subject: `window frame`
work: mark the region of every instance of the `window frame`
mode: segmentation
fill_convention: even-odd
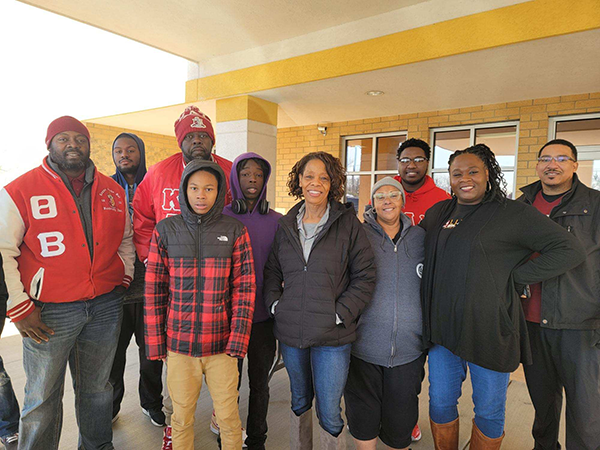
[[[347,177],[352,176],[361,176],[370,175],[370,182],[369,191],[373,187],[376,175],[383,175],[398,176],[398,169],[392,170],[375,170],[377,161],[377,139],[383,137],[400,136],[404,136],[406,141],[408,138],[408,130],[399,130],[397,131],[354,135],[342,136],[342,149],[343,147],[342,158],[343,163]],[[371,157],[372,155],[371,169],[367,171],[362,171],[350,172],[347,168],[347,142],[352,140],[361,139],[367,139],[372,138]],[[344,197],[344,201],[346,201],[346,191]]]
[[[430,131],[430,143],[432,151],[430,161],[431,162],[428,173],[433,178],[433,173],[447,173],[449,169],[435,169],[433,165],[435,149],[435,133],[451,131],[462,131],[469,130],[469,146],[475,146],[476,130],[481,129],[501,128],[505,127],[514,126],[516,127],[515,138],[515,166],[501,166],[502,171],[511,171],[514,173],[513,180],[512,192],[516,193],[517,182],[518,158],[520,127],[520,121],[515,121],[493,122],[469,125],[461,125],[445,127],[431,128]]]
[[[585,113],[581,114],[560,116],[554,116],[549,118],[548,133],[549,141],[555,139],[556,139],[556,131],[558,123],[563,122],[596,119],[600,119],[600,113]],[[579,145],[581,146],[576,146],[578,155],[578,160],[587,161],[600,159],[600,145]]]

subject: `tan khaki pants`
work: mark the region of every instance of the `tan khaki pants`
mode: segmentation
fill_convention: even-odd
[[[241,423],[238,406],[238,392],[237,388],[238,376],[237,359],[222,354],[199,358],[168,352],[168,364],[167,383],[173,405],[173,414],[171,419],[173,450],[194,450],[194,425],[196,405],[199,397],[202,385],[202,377],[204,376],[211,396],[218,424],[219,424],[223,450],[241,450],[242,442]]]

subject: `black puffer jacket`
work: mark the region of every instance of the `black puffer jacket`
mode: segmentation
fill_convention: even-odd
[[[264,273],[264,297],[269,312],[275,301],[279,301],[275,313],[275,335],[284,344],[299,348],[315,346],[341,346],[355,341],[356,322],[362,310],[370,300],[375,286],[376,275],[373,250],[352,205],[331,201],[329,218],[312,247],[308,261],[304,260],[297,227],[297,215],[303,201],[296,205],[279,221],[280,225]],[[344,323],[336,326],[336,313]]]
[[[562,199],[561,203],[552,210],[550,218],[579,239],[587,253],[585,262],[561,275],[542,282],[541,326],[556,329],[600,329],[600,191],[589,188],[582,183],[575,173],[572,188]],[[542,189],[541,182],[538,181],[520,189],[525,194],[518,199],[532,205],[538,192]]]

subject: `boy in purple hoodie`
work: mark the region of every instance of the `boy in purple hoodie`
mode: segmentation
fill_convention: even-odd
[[[244,153],[235,160],[230,175],[230,187],[233,200],[231,204],[225,207],[223,213],[236,218],[244,224],[249,231],[255,265],[256,287],[256,302],[250,339],[247,355],[248,359],[248,371],[250,391],[247,424],[247,437],[245,443],[249,450],[263,450],[265,446],[267,427],[266,421],[269,399],[268,373],[275,357],[276,343],[273,331],[273,321],[269,316],[262,297],[263,279],[263,272],[278,226],[278,220],[282,215],[269,208],[266,198],[267,184],[271,171],[271,167],[268,161],[256,153]],[[243,359],[239,361],[240,383]]]

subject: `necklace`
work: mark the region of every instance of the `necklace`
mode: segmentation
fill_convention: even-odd
[[[456,227],[461,223],[462,219],[449,219],[442,227],[442,228],[447,229],[452,229]]]

